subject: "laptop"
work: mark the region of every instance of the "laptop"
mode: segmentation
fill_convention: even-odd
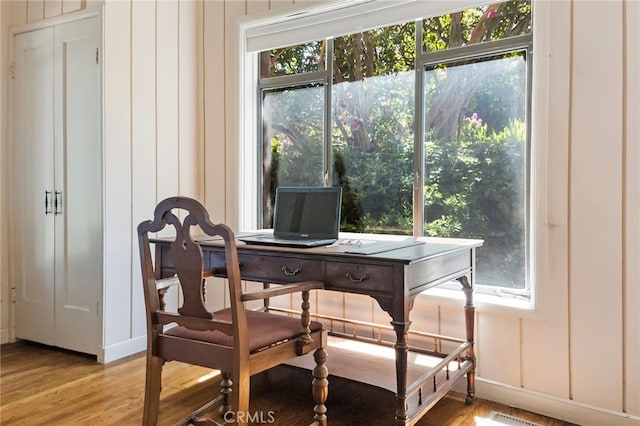
[[[239,240],[249,244],[276,245],[290,247],[314,247],[332,244],[337,241],[340,222],[342,191],[342,187],[277,187],[276,192],[274,215],[274,233],[239,237]]]

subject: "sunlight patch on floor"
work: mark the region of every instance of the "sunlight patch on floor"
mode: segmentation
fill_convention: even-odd
[[[216,370],[215,370],[201,376],[197,379],[197,382],[200,383],[204,382],[217,376],[220,375],[220,371]]]
[[[351,352],[364,354],[390,360],[395,360],[395,351],[392,347],[367,343],[355,340],[343,339],[329,339],[327,346],[336,348]],[[442,359],[437,357],[419,354],[411,354],[409,362],[412,364],[431,368],[436,366]],[[458,363],[454,361],[449,362],[449,371],[454,371],[458,369]]]
[[[354,340],[335,340],[329,339],[327,346],[341,349],[352,352],[363,353],[386,359],[395,360],[395,352],[393,348],[387,346],[377,345],[373,345]]]

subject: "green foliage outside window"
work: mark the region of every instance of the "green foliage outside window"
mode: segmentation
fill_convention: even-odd
[[[342,231],[411,234],[413,230],[413,197],[415,120],[425,120],[424,145],[424,234],[428,236],[482,238],[486,243],[478,252],[477,283],[519,288],[525,287],[526,271],[527,181],[526,56],[521,49],[484,58],[464,59],[432,65],[424,69],[423,117],[415,118],[415,24],[413,22],[335,38],[334,43],[331,111],[324,112],[324,86],[320,83],[284,88],[280,86],[263,92],[263,137],[264,225],[269,225],[272,196],[277,185],[323,185],[323,150],[331,148],[333,184],[343,187]],[[427,52],[456,48],[531,32],[531,3],[522,1],[511,1],[423,20],[423,49]],[[261,76],[266,77],[323,70],[326,42],[314,42],[306,45],[262,52]],[[324,113],[331,114],[331,129],[324,129]],[[330,134],[329,147],[325,146],[326,132]]]

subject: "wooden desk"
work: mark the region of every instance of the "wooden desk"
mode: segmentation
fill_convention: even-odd
[[[447,392],[457,380],[467,374],[467,403],[471,403],[475,392],[474,320],[473,287],[469,278],[473,271],[475,259],[475,249],[483,244],[481,240],[443,239],[421,238],[422,244],[396,249],[387,241],[375,242],[381,250],[389,247],[389,251],[368,254],[347,253],[358,248],[357,241],[376,240],[384,236],[359,234],[341,234],[340,241],[351,241],[357,244],[337,244],[325,247],[303,249],[237,244],[242,277],[249,281],[282,284],[295,281],[312,280],[324,281],[326,290],[368,295],[376,300],[382,309],[389,314],[396,337],[394,345],[396,380],[395,425],[412,425]],[[448,354],[438,354],[442,359],[438,365],[429,368],[413,382],[408,382],[408,362],[410,349],[407,338],[411,322],[410,313],[416,296],[423,291],[451,280],[458,280],[467,299],[464,307],[465,317],[466,339]],[[224,268],[223,248],[216,240],[201,240],[205,269]],[[171,261],[167,254],[168,245],[161,240],[156,240],[156,261],[163,276],[173,275]],[[373,245],[364,244],[363,248],[373,251]],[[451,362],[457,362],[457,368],[449,369]]]

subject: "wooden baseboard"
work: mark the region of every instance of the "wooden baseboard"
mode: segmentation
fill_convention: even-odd
[[[537,413],[572,423],[614,426],[637,426],[640,422],[640,417],[608,410],[582,403],[503,384],[476,377],[476,396],[502,404]],[[464,392],[464,386],[460,389],[455,388],[456,391]]]

